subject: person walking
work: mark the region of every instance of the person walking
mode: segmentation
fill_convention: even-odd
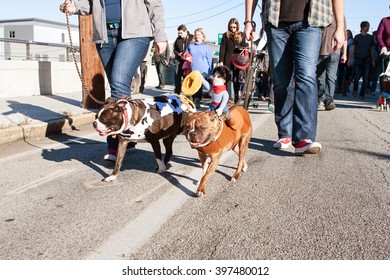
[[[384,54],[390,51],[390,17],[383,17],[378,25],[376,38],[377,42],[381,49],[381,54]]]
[[[151,60],[152,55],[151,50],[153,44],[150,44],[149,47],[148,51],[143,61],[140,65],[139,69],[140,75],[140,82],[139,93],[143,93],[145,88],[146,79],[148,70],[148,65],[147,65]]]
[[[348,55],[353,42],[353,35],[351,31],[352,30],[347,29],[346,34],[347,34],[346,41],[344,44],[346,44],[346,52],[345,49],[345,45],[341,50],[341,57],[346,56],[346,61],[342,63],[340,58],[339,66],[338,64],[337,82],[338,86],[336,87],[338,88],[337,93],[341,93],[344,95],[342,96],[347,96],[347,93],[349,89],[350,82],[352,81],[353,77],[353,67],[348,67]]]
[[[232,63],[232,55],[236,47],[243,47],[247,46],[245,39],[244,33],[240,31],[239,26],[239,21],[235,18],[231,18],[228,23],[228,30],[223,34],[219,51],[219,64],[227,66],[231,70],[232,80],[228,82],[227,89],[228,93],[231,100],[235,99],[234,100],[235,104],[239,98],[239,89],[240,85],[239,76],[240,69],[237,69]],[[233,84],[233,90],[231,89]]]
[[[198,70],[207,81],[212,73],[213,66],[212,61],[212,52],[211,47],[207,44],[205,32],[202,28],[197,28],[194,32],[194,39],[188,47],[186,51],[191,54],[192,64],[192,71]],[[192,97],[197,110],[201,108],[200,103],[203,93],[203,88],[201,87]]]
[[[372,35],[368,34],[369,26],[370,28],[369,22],[365,21],[360,23],[361,33],[355,36],[353,42],[349,56],[348,66],[351,66],[353,62],[355,72],[354,85],[352,95],[356,97],[358,89],[358,84],[361,76],[363,80],[358,98],[364,99],[369,77],[369,73],[371,66],[375,68],[374,47],[374,39]]]
[[[178,36],[176,39],[174,43],[174,48],[173,52],[175,57],[175,88],[174,92],[177,94],[181,94],[181,90],[182,80],[184,77],[183,65],[185,61],[183,58],[184,52],[186,51],[187,47],[191,42],[193,39],[193,35],[188,32],[187,28],[184,24],[180,24],[177,30],[178,32]]]
[[[389,62],[388,56],[386,60],[386,54],[387,56],[389,51],[390,53],[390,17],[384,17],[386,18],[382,18],[379,24],[377,29],[376,40],[380,48],[380,55],[381,59],[384,59],[384,67],[383,71],[385,71]],[[390,4],[389,7],[390,9]]]
[[[317,123],[317,112],[318,92],[316,80],[316,68],[321,40],[321,28],[328,26],[332,21],[332,10],[335,18],[336,27],[331,39],[333,50],[340,49],[344,41],[344,23],[343,19],[344,9],[344,0],[326,0],[322,1],[308,0],[289,1],[285,0],[262,0],[262,21],[267,33],[270,63],[275,103],[275,120],[278,130],[278,141],[272,146],[277,149],[286,148],[293,144],[296,154],[320,153],[322,145],[316,141]],[[248,41],[253,34],[253,26],[252,19],[258,0],[246,0],[245,36]],[[295,85],[292,91],[287,89],[292,76]]]
[[[156,69],[159,82],[159,85],[154,88],[159,89],[164,89],[165,85],[165,73],[166,69],[164,69],[168,66],[169,56],[169,47],[167,47],[164,53],[159,53],[159,49],[157,43],[156,45],[156,41],[153,45],[152,50],[153,54],[153,58]],[[163,59],[164,60],[166,61],[164,63]]]
[[[334,50],[331,45],[331,38],[334,33],[336,27],[336,23],[333,17],[332,24],[328,26],[323,30],[322,35],[319,58],[318,61],[316,75],[317,73],[318,95],[318,109],[324,109],[328,111],[332,110],[336,108],[334,101],[334,96],[337,72],[338,64],[346,62],[347,44],[345,40],[343,47],[343,54],[340,60],[340,50]],[[346,25],[344,16],[344,26]],[[345,39],[347,36],[345,33]]]
[[[92,0],[67,0],[60,6],[60,10],[68,15],[76,14],[85,15],[92,14],[93,30],[93,40],[102,63],[111,89],[111,96],[115,98],[120,98],[124,96],[131,96],[131,82],[134,75],[145,57],[147,53],[150,41],[154,39],[158,48],[158,53],[161,54],[166,50],[168,37],[164,30],[165,26],[164,17],[164,10],[161,0],[152,0],[148,1],[138,0],[131,1],[109,0],[104,1]],[[107,139],[108,146],[107,153],[104,157],[105,160],[116,161],[116,155],[119,142],[117,137],[108,136]],[[135,147],[135,143],[132,142],[128,147]]]

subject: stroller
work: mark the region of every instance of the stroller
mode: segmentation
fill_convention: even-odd
[[[390,109],[390,61],[389,63],[390,52],[389,52],[385,54],[382,60],[382,66],[385,71],[380,75],[380,94],[377,101],[377,108],[381,109],[379,110],[388,112]],[[384,66],[386,60],[388,62],[387,66],[386,70]]]

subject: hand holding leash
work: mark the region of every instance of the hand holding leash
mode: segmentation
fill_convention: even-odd
[[[62,12],[69,16],[70,15],[74,14],[74,13],[76,9],[74,2],[71,0],[64,0],[66,1],[62,4],[61,4],[59,8],[61,12]]]

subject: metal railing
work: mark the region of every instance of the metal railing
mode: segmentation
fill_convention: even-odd
[[[10,39],[0,38],[0,60],[18,60],[41,61],[58,61],[60,62],[73,61],[70,45],[40,42],[32,41],[28,40]],[[78,46],[74,47],[76,51],[76,57],[77,61],[80,61],[79,48]]]

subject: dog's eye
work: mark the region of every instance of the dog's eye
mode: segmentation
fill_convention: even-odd
[[[191,125],[190,124],[186,124],[186,129],[190,129],[191,127]]]

